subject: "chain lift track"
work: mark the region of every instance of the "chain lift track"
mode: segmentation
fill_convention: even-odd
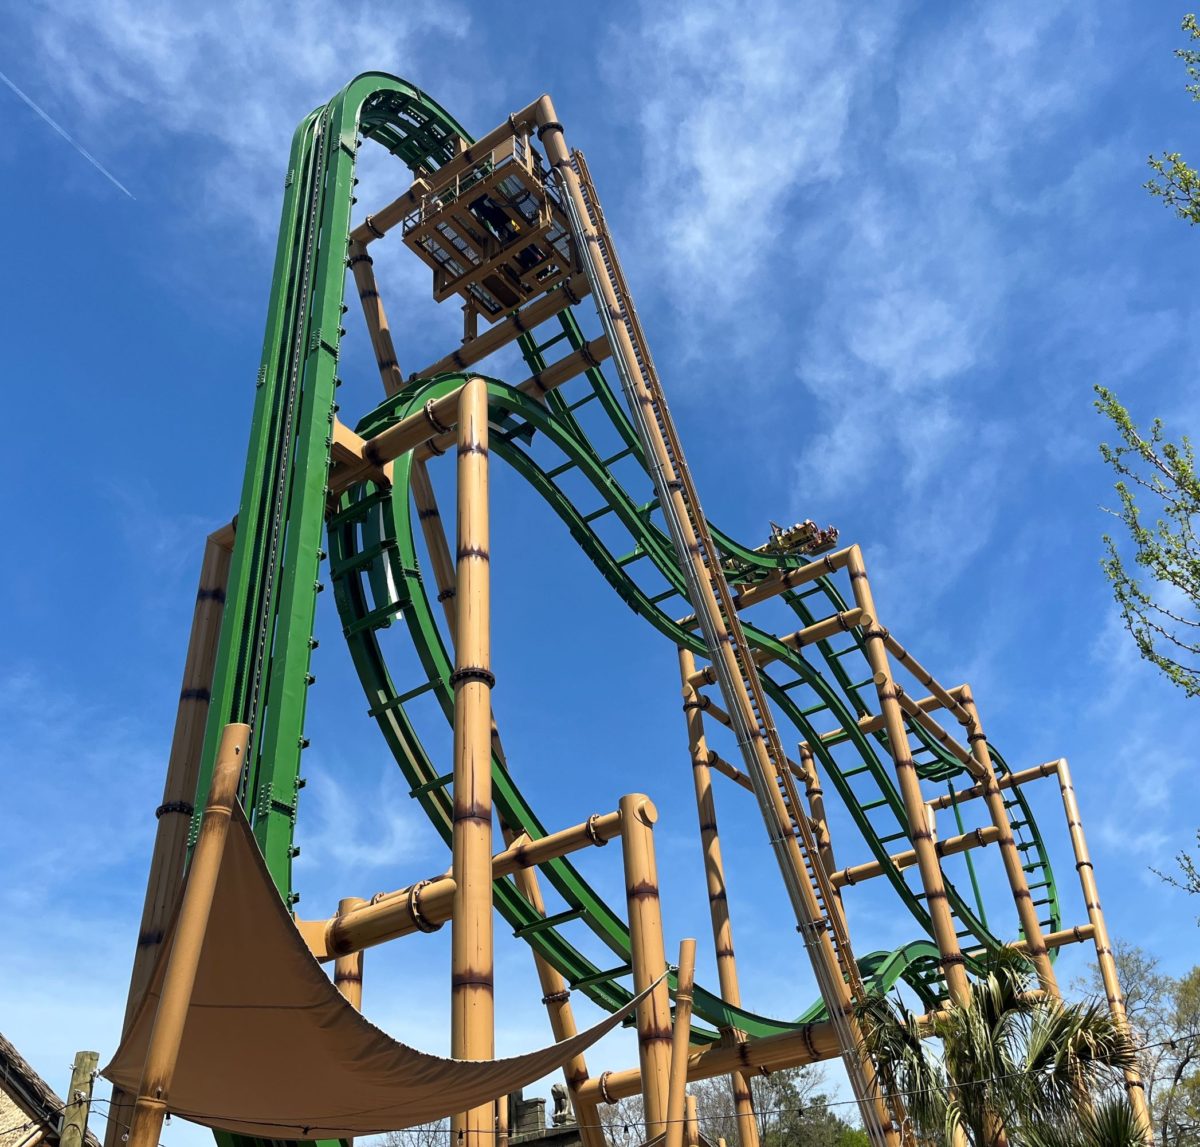
[[[902,981],[934,1009],[1002,946],[1022,947],[1053,991],[1052,960],[1058,945],[1103,934],[1102,922],[1064,932],[1049,857],[1020,786],[1036,771],[1015,775],[983,734],[969,689],[945,689],[880,625],[857,546],[816,557],[780,543],[744,546],[707,522],[586,162],[567,146],[546,96],[477,142],[428,96],[395,77],[368,72],[303,121],[293,139],[248,460],[208,689],[186,678],[180,718],[205,725],[204,744],[193,771],[194,803],[169,782],[162,814],[203,807],[221,729],[233,721],[253,727],[241,796],[271,875],[289,905],[296,901],[291,872],[316,602],[324,560],[348,646],[373,717],[421,809],[448,843],[452,828],[452,784],[422,742],[413,703],[426,696],[454,721],[454,659],[439,609],[455,592],[426,532],[437,512],[423,464],[451,441],[439,417],[471,377],[486,381],[491,454],[525,478],[620,597],[687,657],[706,663],[685,680],[685,703],[733,731],[743,768],[709,754],[708,763],[754,793],[822,997],[796,1019],[762,1016],[697,985],[691,1044],[709,1048],[731,1039],[784,1040],[831,1028],[873,1145],[912,1143],[903,1107],[884,1071],[863,1052],[855,1004]],[[577,992],[611,1011],[630,999],[631,944],[628,924],[560,854],[533,869],[567,908],[548,912],[533,877],[494,880],[494,905],[563,992]],[[434,270],[436,295],[465,300],[466,334],[462,347],[404,380],[365,252],[393,226]],[[387,398],[351,431],[337,420],[338,361],[347,264],[355,274]],[[896,949],[854,957],[841,889],[873,876],[886,881],[915,921],[916,939]],[[355,161],[364,140],[384,146],[414,173],[413,189],[351,231]],[[1002,855],[1021,924],[1015,941],[989,922],[969,849],[994,843]],[[538,841],[548,832],[514,777],[493,730],[493,802],[507,836]],[[873,859],[836,870],[821,798],[821,777],[835,790]],[[473,364],[515,340],[531,373],[519,386],[478,374]],[[422,669],[419,681],[395,680],[380,636],[402,622]],[[797,632],[776,635],[745,616],[751,606],[770,597],[796,615]],[[164,909],[171,878],[153,872],[142,934]],[[579,929],[592,933],[620,962],[608,969],[583,954]],[[944,877],[939,858],[964,852],[969,891]],[[952,810],[960,836],[936,841],[929,820],[937,809]],[[992,826],[967,833],[962,809],[981,797]],[[589,340],[578,316],[589,293],[604,335]],[[155,951],[148,943],[135,964],[131,1009]],[[962,724],[968,749],[931,716],[939,709]],[[894,662],[930,694],[910,696],[891,673]],[[800,741],[800,765],[784,749],[777,719]],[[417,531],[424,531],[434,577],[423,570]],[[607,458],[597,444],[615,434],[623,447]],[[601,364],[610,356],[620,385],[612,388]],[[724,708],[702,691],[718,685]]]

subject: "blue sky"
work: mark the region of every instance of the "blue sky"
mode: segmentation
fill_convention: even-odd
[[[833,3],[526,5],[521,14],[489,5],[182,4],[45,0],[1,5],[0,69],[133,194],[129,198],[3,86],[0,196],[6,232],[5,370],[16,413],[1,464],[10,527],[0,634],[0,910],[10,927],[0,960],[0,1027],[60,1090],[77,1047],[114,1048],[204,535],[232,515],[240,480],[287,149],[293,124],[360,70],[386,69],[420,84],[477,134],[547,90],[593,171],[711,518],[745,541],[762,540],[768,519],[818,518],[864,546],[883,620],[946,682],[971,681],[988,731],[1015,767],[1071,758],[1113,934],[1145,945],[1175,974],[1192,966],[1196,907],[1153,877],[1200,823],[1193,795],[1194,709],[1135,657],[1098,569],[1110,484],[1095,447],[1104,430],[1090,404],[1093,383],[1115,387],[1140,420],[1161,415],[1176,432],[1196,425],[1194,234],[1141,191],[1149,151],[1195,149],[1197,117],[1174,58],[1182,9],[1157,2],[837,5]],[[552,824],[572,824],[639,787],[664,810],[659,839],[669,940],[700,935],[702,979],[713,982],[672,650],[616,601],[514,474],[496,475],[497,709],[509,749]],[[327,914],[339,895],[397,887],[446,864],[367,720],[334,625],[325,615],[298,869],[304,915]],[[800,1010],[814,994],[798,946],[779,941],[782,897],[754,819],[729,803],[727,846],[747,1003],[778,1015]],[[367,955],[367,1008],[398,1037],[445,1051],[447,936],[418,937]],[[429,302],[426,274],[398,245],[379,272],[406,371],[446,352],[458,321]],[[499,1049],[525,1049],[547,1037],[527,952],[498,934]],[[862,951],[914,938],[887,898],[865,892],[851,916]],[[1036,794],[1072,923],[1084,919],[1055,790]],[[364,203],[385,201],[408,185],[398,167],[364,164]],[[379,386],[363,360],[342,401],[353,416],[375,404]],[[635,1062],[627,1032],[592,1056],[594,1070]],[[607,852],[586,869],[602,887],[618,888],[617,857]],[[1065,953],[1061,976],[1082,971],[1082,953]],[[599,703],[612,715],[597,731],[589,712]],[[201,1138],[176,1123],[165,1140]],[[570,680],[582,660],[588,689]]]

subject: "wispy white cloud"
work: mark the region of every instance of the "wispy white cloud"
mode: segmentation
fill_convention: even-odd
[[[384,66],[402,73],[419,67],[418,47],[428,35],[460,39],[470,27],[470,13],[455,3],[419,3],[388,11],[360,2],[332,7],[308,0],[282,8],[265,0],[197,6],[178,0],[116,0],[99,6],[79,0],[52,0],[40,7],[36,34],[45,74],[54,80],[57,99],[118,131],[128,147],[161,144],[165,135],[194,150],[192,162],[171,167],[174,178],[187,170],[196,185],[169,189],[158,175],[154,189],[188,201],[196,212],[234,213],[250,221],[264,237],[274,231],[289,139],[302,114],[330,97],[358,71]]]
[[[722,310],[742,298],[749,285],[781,253],[777,243],[792,228],[797,210],[792,198],[803,188],[828,184],[842,172],[842,141],[848,125],[852,93],[886,40],[886,19],[863,32],[858,21],[834,4],[817,0],[800,5],[775,2],[757,5],[751,19],[738,3],[643,5],[641,19],[613,33],[609,82],[637,125],[641,172],[633,206],[643,223],[637,245],[648,251],[638,261],[661,275],[675,305],[704,322],[719,321]]]

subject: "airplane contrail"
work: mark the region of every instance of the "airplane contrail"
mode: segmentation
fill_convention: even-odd
[[[92,155],[84,148],[63,128],[2,72],[0,72],[0,80],[38,116],[66,141],[94,167],[122,192],[132,200],[136,201],[136,197]]]

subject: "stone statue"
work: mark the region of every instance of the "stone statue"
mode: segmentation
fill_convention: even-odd
[[[552,1122],[554,1126],[563,1126],[577,1122],[571,1105],[566,1085],[561,1082],[557,1082],[552,1085],[551,1094],[554,1106],[552,1116]]]

